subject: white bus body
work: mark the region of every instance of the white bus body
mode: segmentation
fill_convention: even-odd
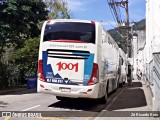
[[[101,98],[101,100],[105,103],[108,93],[111,92],[117,88],[118,81],[119,75],[118,77],[119,57],[119,48],[115,41],[112,38],[103,28],[99,23],[95,22],[82,20],[64,19],[59,19],[55,20],[51,20],[44,22],[42,29],[39,53],[38,72],[38,79],[37,90],[38,92],[49,93],[54,95],[58,98],[66,97],[73,98],[86,98],[97,99]]]
[[[128,67],[126,55],[122,49],[120,47],[119,50],[120,60],[119,58],[120,62],[119,65],[120,63],[120,70],[119,68],[120,72],[119,71],[120,75],[119,73],[120,78],[119,81],[119,85],[122,87],[125,83],[127,80],[127,72],[128,68],[127,65]]]

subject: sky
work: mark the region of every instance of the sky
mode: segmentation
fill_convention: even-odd
[[[112,28],[117,27],[117,25],[111,12],[109,6],[107,2],[107,0],[66,0],[68,4],[68,7],[71,12],[71,18],[76,19],[90,20],[95,21],[101,21],[101,23],[104,27],[104,28],[108,30],[109,29],[114,29]],[[137,22],[145,18],[145,9],[146,0],[128,0],[129,2],[129,21],[132,22]],[[125,17],[125,11],[122,11],[122,17]],[[115,0],[118,1],[123,1],[121,0]]]

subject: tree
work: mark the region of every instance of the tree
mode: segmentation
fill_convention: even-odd
[[[13,74],[11,73],[14,73],[15,69],[19,67],[19,65],[8,63],[8,59],[6,59],[4,60],[5,55],[8,54],[8,51],[7,50],[12,47],[17,49],[18,48],[23,47],[23,44],[25,40],[29,38],[33,38],[39,36],[40,32],[39,28],[38,27],[38,23],[46,19],[48,14],[48,10],[46,10],[46,6],[44,2],[41,0],[0,0],[0,85],[3,85],[3,87],[8,87],[9,79],[12,78]],[[9,53],[11,54],[14,52]]]
[[[4,83],[9,84],[13,79],[23,75],[23,76],[36,75],[37,71],[38,54],[39,44],[39,38],[40,32],[39,25],[45,20],[49,18],[70,18],[69,12],[67,8],[67,3],[61,0],[47,0],[49,1],[53,1],[49,4],[45,3],[41,0],[0,0],[0,31],[2,31],[0,34],[0,55],[3,56],[7,56],[6,53],[8,54],[9,52],[9,57],[1,57],[0,58],[0,64],[3,63],[3,68],[1,68],[5,70],[0,70],[0,83]],[[11,51],[6,51],[9,49],[6,47],[13,48],[15,49]],[[3,76],[2,73],[7,73]],[[4,61],[8,61],[10,57],[9,62]],[[4,53],[3,55],[1,54]],[[3,77],[6,76],[8,77]]]
[[[20,47],[11,58],[11,62],[16,65],[18,69],[23,69],[25,73],[23,74],[28,75],[35,75],[37,71],[38,52],[39,46],[39,38],[38,37],[34,38],[25,40],[24,45],[21,49]],[[51,15],[55,14],[52,17],[58,18],[60,17],[65,18],[69,18],[70,16],[66,5],[68,4],[66,3],[61,0],[48,0],[46,3],[47,8],[49,11],[48,17],[51,17],[50,14]]]
[[[45,0],[46,6],[47,4],[47,9],[49,10],[48,17],[50,19],[55,19],[60,18],[64,19],[65,18],[70,19],[70,13],[67,7],[67,2],[66,2],[62,0]]]
[[[37,24],[41,21],[46,19],[48,12],[45,8],[47,8],[46,7],[45,3],[41,0],[10,0],[4,1],[6,0],[1,0],[0,9],[0,49],[0,55],[3,51],[3,49],[6,44],[7,43],[11,42],[11,43],[15,42],[16,44],[21,45],[23,41],[23,40],[36,37],[40,34],[40,30],[38,28]]]
[[[37,65],[39,44],[39,39],[37,36],[36,38],[30,39],[25,40],[24,45],[22,48],[18,49],[12,57],[11,59],[14,64],[16,64],[16,66],[20,69],[26,70],[25,71],[25,75],[35,75],[35,74],[37,71]],[[69,15],[68,10],[66,6],[66,3],[60,0],[56,0],[54,1],[50,0],[49,2],[46,2],[47,6],[50,10],[49,11],[49,15],[50,15],[54,13],[56,15],[51,17],[56,17],[56,18],[61,16],[61,17],[65,18],[69,18]],[[53,5],[52,3],[53,1]]]
[[[25,46],[21,48],[16,51],[15,54],[14,53],[10,60],[10,63],[14,64],[17,67],[14,69],[21,70],[22,70],[24,75],[27,76],[36,76],[37,74],[38,57],[39,45],[39,41],[40,41],[38,37],[36,38],[25,40],[24,45]]]

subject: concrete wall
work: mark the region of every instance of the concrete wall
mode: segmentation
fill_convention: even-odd
[[[133,75],[134,79],[137,79],[136,75],[137,71],[137,69],[141,69],[139,70],[144,71],[144,66],[143,66],[145,54],[144,50],[146,42],[146,31],[144,30],[137,30],[139,31],[135,31],[135,33],[133,35],[132,44],[133,54],[132,54],[134,59],[134,63],[133,67],[134,71],[133,69]]]
[[[144,61],[145,67],[145,71],[146,79],[148,80],[153,92],[153,110],[158,111],[160,111],[160,66],[160,29],[160,13],[159,15],[160,7],[160,0],[146,0],[146,39],[145,52],[146,58]]]
[[[137,31],[135,32],[137,35],[134,34],[132,43],[133,47],[134,66],[134,72],[132,73],[136,74],[136,70],[137,68],[141,70],[143,73],[144,79],[149,82],[148,83],[152,91],[153,95],[153,111],[160,111],[160,13],[159,15],[160,7],[160,0],[146,0],[146,32],[145,30],[141,31]],[[136,80],[136,75],[135,78]]]

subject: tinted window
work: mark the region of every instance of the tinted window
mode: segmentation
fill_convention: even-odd
[[[44,37],[44,41],[55,40],[77,40],[90,43],[95,43],[95,24],[87,23],[68,22],[57,22],[53,24],[47,24],[45,28]]]

